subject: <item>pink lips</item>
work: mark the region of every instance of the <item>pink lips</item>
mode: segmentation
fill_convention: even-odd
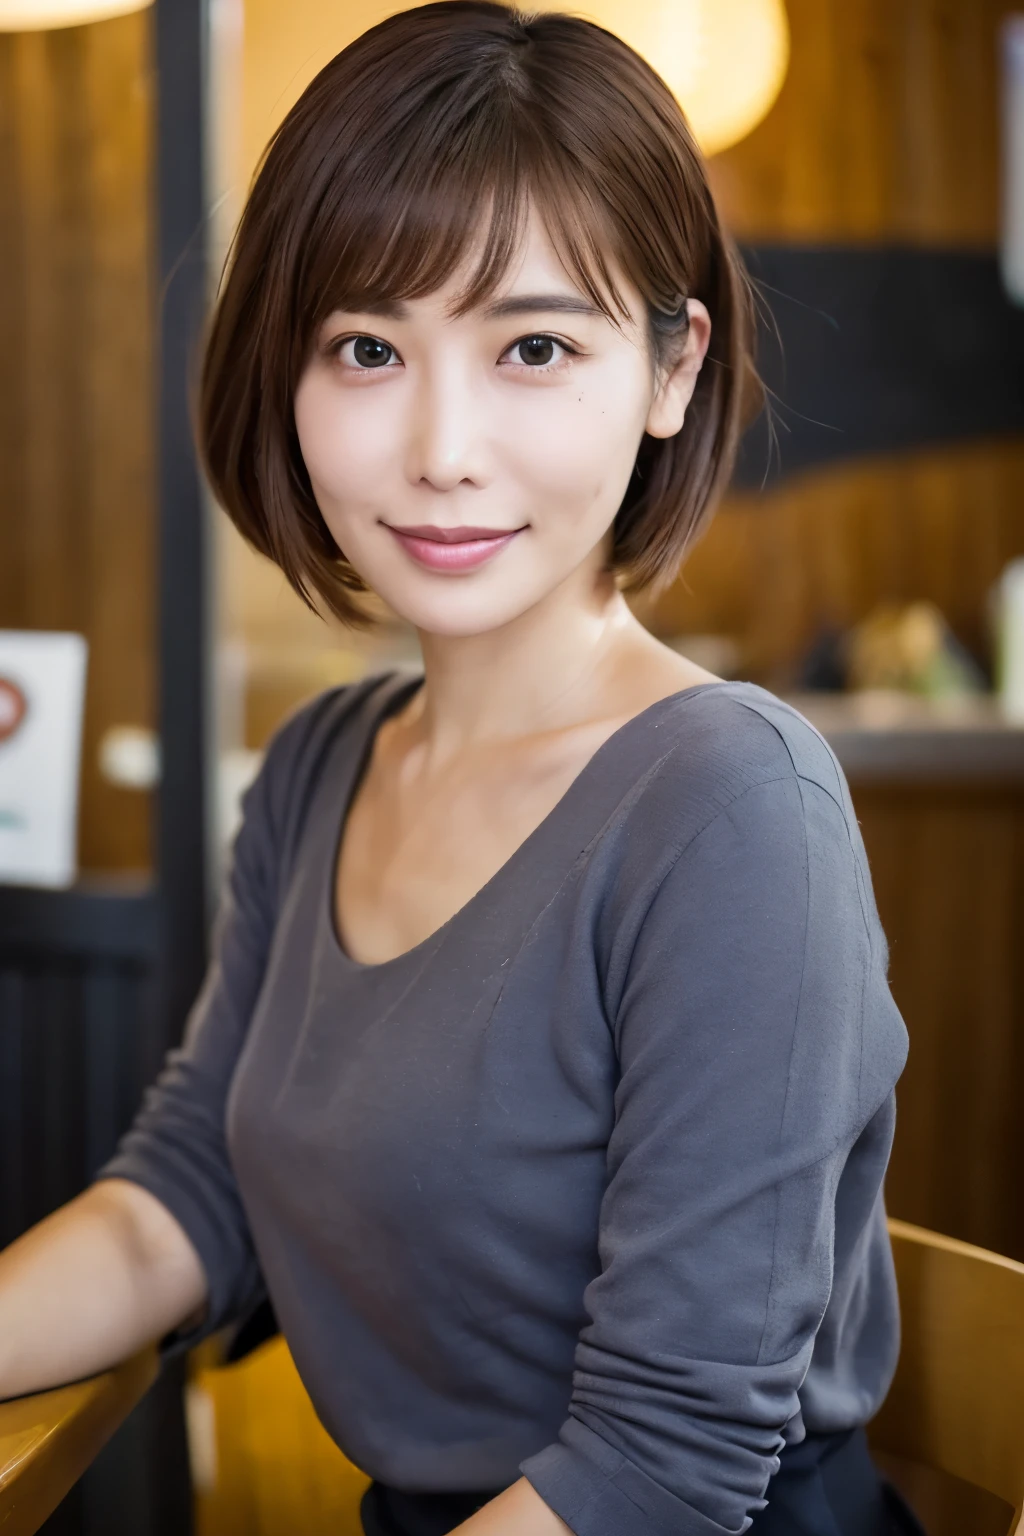
[[[401,528],[385,524],[411,558],[428,569],[445,572],[461,572],[475,569],[490,559],[511,542],[522,529],[504,531],[471,526],[447,528],[425,525]]]

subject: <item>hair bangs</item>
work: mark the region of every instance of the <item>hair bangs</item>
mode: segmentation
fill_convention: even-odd
[[[439,158],[432,133],[412,134],[413,145],[385,187],[351,179],[311,225],[299,302],[303,352],[327,316],[335,310],[366,311],[391,302],[411,301],[437,292],[466,267],[467,275],[450,310],[458,318],[491,298],[505,279],[522,245],[530,209],[536,209],[560,262],[583,295],[617,325],[630,314],[607,259],[609,251],[623,265],[624,254],[598,190],[567,174],[530,124],[524,103],[478,100],[457,143]]]

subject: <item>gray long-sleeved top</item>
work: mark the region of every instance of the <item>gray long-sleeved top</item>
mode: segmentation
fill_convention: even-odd
[[[895,1290],[881,1195],[907,1035],[886,983],[887,953],[847,784],[830,748],[801,715],[756,685],[695,686],[651,706],[608,739],[545,820],[473,899],[424,943],[381,965],[356,964],[340,946],[332,918],[335,862],[345,814],[380,720],[420,683],[392,675],[325,694],[280,730],[246,800],[209,975],[186,1032],[104,1175],[137,1180],[169,1207],[197,1247],[210,1283],[206,1332],[240,1317],[268,1292],[318,1414],[340,1446],[367,1473],[405,1490],[495,1489],[523,1475],[579,1536],[714,1536],[741,1530],[759,1507],[784,1442],[866,1421],[887,1389],[899,1343]]]

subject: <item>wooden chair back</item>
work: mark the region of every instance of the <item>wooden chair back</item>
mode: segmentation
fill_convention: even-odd
[[[889,1394],[869,1432],[873,1448],[942,1471],[995,1495],[1015,1510],[1012,1533],[1024,1536],[1024,1264],[897,1220],[889,1220],[902,1314],[902,1346],[896,1376]]]
[[[317,1536],[363,1536],[358,1504],[370,1479],[347,1460],[319,1422],[283,1338],[278,1335],[235,1364],[217,1365],[215,1351],[203,1346],[193,1357],[186,1402],[195,1495],[195,1536]]]

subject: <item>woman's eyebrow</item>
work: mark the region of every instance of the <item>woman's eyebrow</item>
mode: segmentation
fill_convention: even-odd
[[[543,312],[572,313],[593,316],[603,316],[603,311],[582,297],[564,294],[524,294],[507,296],[493,301],[483,309],[484,318],[502,318],[521,314]]]
[[[517,294],[493,300],[482,309],[484,319],[495,319],[518,315],[548,312],[578,314],[603,318],[605,312],[581,296],[555,293],[551,294]],[[408,319],[409,307],[401,300],[381,299],[368,301],[352,308],[351,313],[359,313],[399,321]]]

